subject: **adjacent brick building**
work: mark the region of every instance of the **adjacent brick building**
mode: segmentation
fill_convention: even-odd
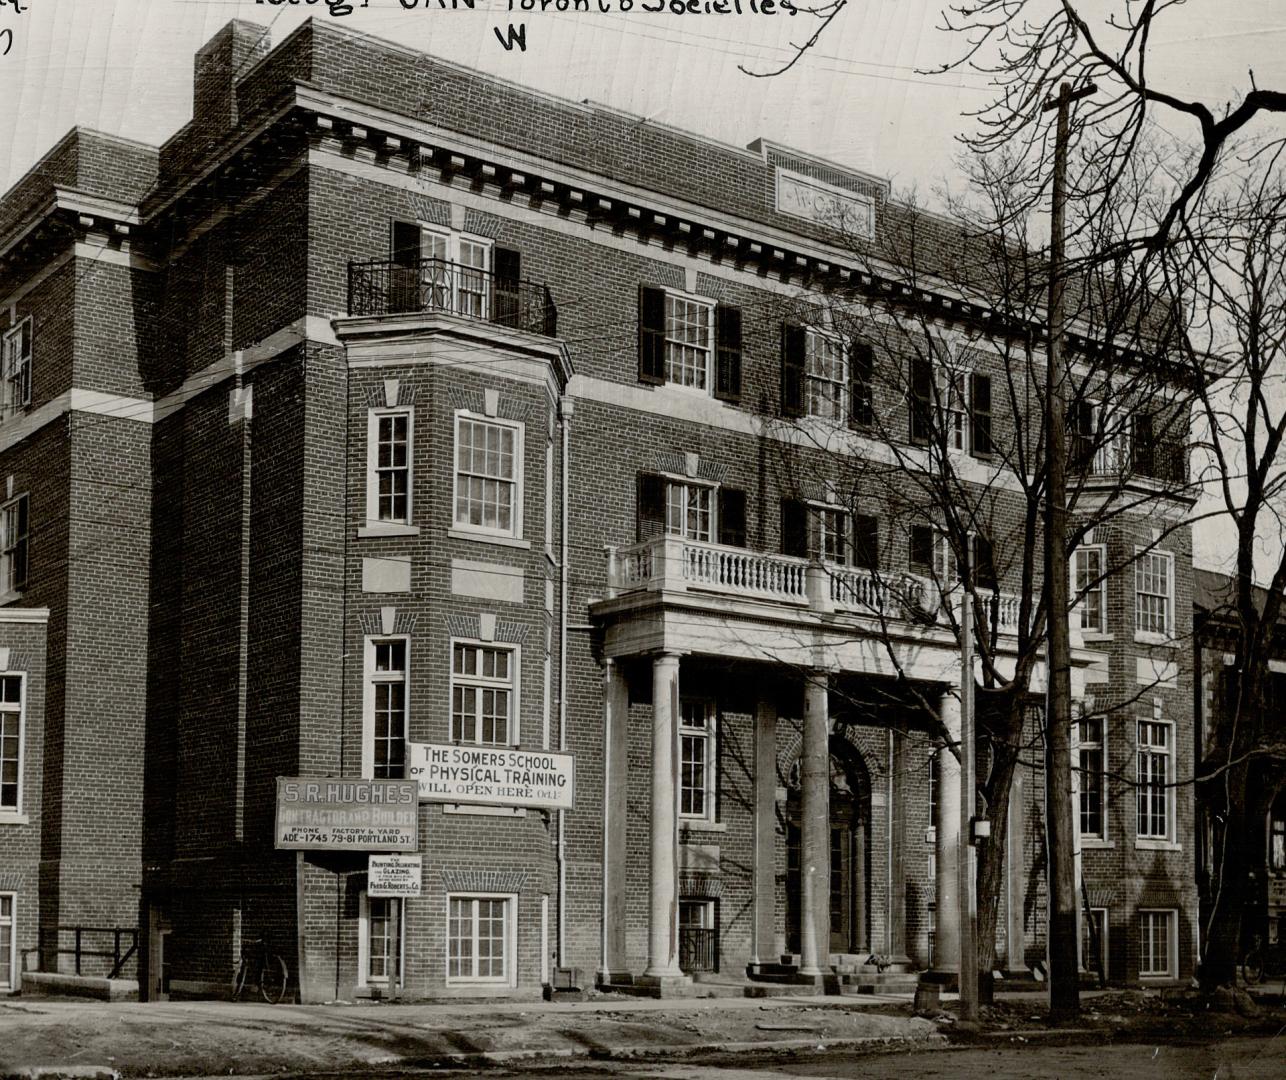
[[[39,620],[0,630],[22,684],[24,793],[14,867],[0,865],[0,898],[17,897],[16,949],[33,949],[35,925],[141,924],[144,994],[226,994],[246,941],[265,936],[308,1002],[365,995],[535,995],[559,977],[683,992],[692,973],[825,976],[880,952],[906,968],[949,963],[954,930],[937,864],[953,857],[959,774],[933,765],[936,738],[925,709],[958,732],[960,653],[947,623],[952,563],[928,521],[899,518],[887,479],[850,484],[844,464],[885,454],[869,427],[878,414],[916,443],[919,367],[908,392],[882,382],[869,347],[798,319],[801,286],[843,281],[874,296],[890,285],[857,269],[826,218],[838,211],[875,238],[913,219],[879,179],[763,141],[742,150],[592,105],[559,101],[333,25],[308,22],[271,49],[264,27],[233,21],[197,54],[193,120],[158,150],[76,129],[3,199],[7,411],[0,448],[24,569],[6,612],[49,610],[48,639],[26,641]],[[1173,781],[1191,771],[1192,660],[1174,645],[1191,629],[1191,549],[1182,511],[1137,454],[1127,460],[1139,507],[1097,530],[1076,568],[1083,586],[1075,690],[1083,703],[1080,864],[1114,981],[1166,981],[1190,973],[1195,914],[1191,797]],[[575,804],[566,810],[423,799],[418,808],[423,891],[405,901],[368,895],[366,851],[276,851],[276,779],[401,778],[425,743],[575,756]],[[1043,817],[1039,776],[1023,766],[997,952],[1002,967],[1024,970],[1043,957]],[[1000,360],[983,350],[973,363],[967,407],[943,397],[933,423],[960,423],[953,450],[982,483],[1010,419],[988,403]],[[919,295],[942,339],[973,331],[977,313],[946,292]],[[991,585],[1000,635],[1014,635],[1018,608],[998,562]],[[1020,516],[999,484],[993,527],[998,552]],[[951,225],[932,219],[933,242],[956,244]]]

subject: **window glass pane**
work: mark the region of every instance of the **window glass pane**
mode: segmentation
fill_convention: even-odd
[[[506,532],[513,530],[513,507],[516,495],[516,430],[509,426],[461,418],[458,425],[457,442],[457,489],[455,515],[456,523]]]
[[[669,382],[702,389],[706,388],[710,340],[711,305],[672,295],[666,296],[666,377]]]

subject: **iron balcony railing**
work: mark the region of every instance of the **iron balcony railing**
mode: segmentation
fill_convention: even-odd
[[[679,931],[679,968],[686,973],[699,972],[718,972],[719,932],[718,928],[686,927],[680,926]]]
[[[348,314],[355,316],[377,316],[421,312],[439,312],[480,320],[531,333],[552,337],[557,336],[557,313],[546,285],[498,276],[494,272],[438,259],[423,259],[413,263],[378,260],[349,264]]]

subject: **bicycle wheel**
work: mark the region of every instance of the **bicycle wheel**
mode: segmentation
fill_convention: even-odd
[[[1257,984],[1262,981],[1264,974],[1264,955],[1262,949],[1254,948],[1243,957],[1242,966],[1242,972],[1245,982],[1249,985]]]
[[[270,1004],[280,1003],[285,996],[288,979],[288,971],[284,959],[274,954],[269,954],[265,959],[259,978],[259,988],[264,1001]]]
[[[249,965],[243,956],[234,979],[232,996],[232,1000],[237,1001],[241,1000],[245,987],[248,976]]]

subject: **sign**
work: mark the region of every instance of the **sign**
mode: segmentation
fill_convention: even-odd
[[[779,212],[798,217],[842,231],[851,236],[868,239],[874,236],[874,201],[869,197],[778,167],[776,175],[776,207]]]
[[[415,851],[418,847],[417,824],[418,801],[415,782],[409,780],[319,779],[278,777],[277,784],[275,847],[288,850]]]
[[[574,758],[571,754],[466,745],[407,743],[407,776],[419,782],[419,799],[427,801],[480,804],[547,809],[572,809],[574,802]]]
[[[1267,901],[1270,906],[1277,908],[1286,908],[1286,879],[1280,878],[1269,878],[1268,885]]]
[[[377,898],[394,897],[399,898],[421,896],[422,857],[397,854],[371,854],[369,858],[367,891],[369,896]]]

